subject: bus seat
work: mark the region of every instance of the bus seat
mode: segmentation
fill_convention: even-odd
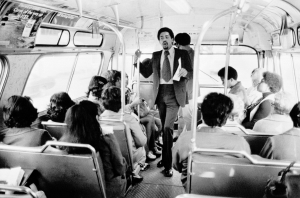
[[[227,124],[223,126],[224,130],[230,133],[235,134],[241,136],[243,136],[249,144],[251,150],[251,154],[259,154],[265,143],[268,137],[270,137],[273,135],[269,134],[260,132],[252,131],[254,130],[245,129],[242,125],[234,124]]]
[[[133,164],[132,140],[132,136],[130,130],[131,129],[125,129],[127,128],[125,123],[117,120],[106,120],[102,119],[99,121],[101,126],[102,130],[108,130],[112,129],[117,140],[119,144],[122,154],[126,161],[128,167],[126,175],[127,175],[127,183],[128,189],[132,182],[132,177],[131,179],[132,172],[139,172],[141,167],[137,164]]]
[[[66,129],[66,125],[65,123],[51,122],[44,122],[43,120],[42,124],[45,130],[47,130],[50,134],[50,135],[58,140],[61,138],[67,128]]]
[[[23,168],[31,169],[38,171],[33,180],[38,189],[43,191],[48,198],[55,198],[76,197],[80,198],[87,197],[105,197],[105,187],[103,169],[100,168],[101,160],[95,152],[94,148],[89,145],[83,144],[75,144],[49,141],[42,147],[37,148],[38,152],[32,152],[33,148],[12,146],[0,144],[0,167],[5,168],[19,166]],[[82,155],[74,155],[54,152],[50,151],[56,149],[52,148],[47,152],[45,152],[49,146],[73,146],[86,148],[90,150],[92,154]]]
[[[145,99],[148,104],[151,110],[152,109],[153,109],[155,103],[153,93],[153,82],[152,80],[150,81],[140,81],[140,97]],[[137,81],[133,81],[132,86],[132,88],[133,92],[137,92]]]
[[[23,186],[14,186],[2,184],[0,184],[0,191],[4,190],[8,190],[12,192],[12,193],[17,192],[21,192],[26,194],[1,194],[0,192],[0,198],[38,198],[37,194],[33,192],[30,188]]]
[[[235,153],[243,153],[242,155],[247,156],[247,158],[241,158],[222,156],[213,156],[201,153],[201,152],[196,151],[190,155],[188,174],[190,179],[188,181],[188,193],[197,194],[218,196],[239,197],[263,197],[266,184],[268,180],[277,178],[279,171],[288,166],[291,162],[278,161],[259,158],[255,158],[251,156],[239,151]],[[299,164],[292,169],[300,171]],[[208,150],[216,150],[214,149],[205,149]],[[215,152],[210,151],[210,154]]]

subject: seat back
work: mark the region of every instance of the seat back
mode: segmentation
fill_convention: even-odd
[[[103,176],[103,171],[101,172],[98,160],[102,160],[96,156],[94,148],[89,145],[64,143],[60,142],[48,142],[42,149],[40,148],[32,152],[33,148],[19,147],[4,145],[0,145],[0,167],[3,168],[19,166],[28,169],[33,169],[37,171],[33,180],[38,189],[44,191],[48,198],[53,198],[78,197],[82,198],[99,197],[99,198],[106,197]],[[50,150],[55,150],[55,152],[45,152],[45,150],[49,145],[70,146],[83,147],[91,150],[92,154],[82,155],[71,155],[60,152],[53,148]]]
[[[153,108],[155,103],[153,93],[153,81],[140,81],[140,97],[145,99],[148,104],[151,110]],[[137,81],[134,81],[132,84],[133,92],[137,92]]]
[[[42,122],[42,124],[45,130],[47,130],[50,134],[50,135],[58,140],[61,138],[65,131],[66,131],[67,127],[65,123],[48,122]]]
[[[279,171],[288,166],[290,162],[278,162],[271,160],[261,159],[261,161],[252,159],[251,160],[244,158],[239,158],[224,156],[218,156],[204,155],[203,153],[195,152],[190,155],[189,164],[189,169],[188,173],[189,177],[188,182],[188,189],[189,193],[207,195],[233,197],[262,197],[268,180],[277,178]],[[295,169],[299,170],[299,163]],[[253,164],[254,161],[257,164]]]

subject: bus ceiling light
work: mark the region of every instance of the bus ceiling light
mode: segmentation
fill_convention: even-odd
[[[165,3],[176,12],[179,14],[189,14],[191,9],[191,7],[187,2],[186,0],[164,0]]]

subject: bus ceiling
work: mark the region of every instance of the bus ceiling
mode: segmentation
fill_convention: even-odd
[[[140,49],[144,52],[151,52],[159,47],[156,37],[157,30],[162,26],[169,26],[175,33],[184,32],[189,33],[192,39],[191,43],[195,44],[204,23],[219,13],[242,1],[245,5],[233,24],[232,34],[237,35],[238,44],[249,45],[258,51],[265,50],[285,50],[292,49],[299,50],[300,46],[296,39],[300,17],[300,2],[296,0],[183,0],[121,0],[99,1],[67,0],[0,0],[0,18],[1,22],[0,41],[0,51],[19,49],[33,51],[42,47],[73,48],[111,50],[119,49],[117,35],[109,28],[101,23],[101,21],[116,26],[122,32],[126,42],[126,53],[133,53],[137,46],[136,37],[139,38]],[[230,14],[215,21],[208,31],[203,42],[225,44],[228,38]]]

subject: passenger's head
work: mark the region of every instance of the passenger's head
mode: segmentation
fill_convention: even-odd
[[[145,58],[142,62],[143,65],[149,65],[150,64],[152,60],[149,58]]]
[[[89,97],[90,93],[91,95],[96,97],[99,98],[101,97],[101,94],[103,86],[107,83],[107,81],[104,77],[98,76],[93,76],[90,81],[88,88],[87,97]]]
[[[121,92],[120,88],[113,86],[112,86],[108,88],[104,90],[103,89],[102,98],[102,103],[105,109],[110,110],[118,113],[121,108]]]
[[[205,123],[206,124],[211,127],[220,127],[224,125],[226,123],[227,119],[233,108],[233,104],[232,100],[228,97],[224,95],[219,93],[213,92],[214,93],[210,93],[204,98],[201,106],[202,118]]]
[[[174,35],[172,30],[166,27],[161,28],[158,32],[157,37],[160,43],[164,50],[168,50],[172,47],[174,39]]]
[[[36,119],[38,115],[37,110],[33,105],[31,102],[29,97],[23,96],[25,97],[14,95],[9,98],[8,99],[6,103],[3,107],[3,114],[4,124],[9,128],[17,127],[16,128],[30,127],[31,125]]]
[[[232,121],[234,120],[238,122],[239,124],[244,117],[244,110],[245,105],[242,98],[236,95],[232,94],[228,94],[228,97],[232,100],[233,104],[233,108],[229,116],[229,117]]]
[[[261,81],[261,80],[263,77],[263,72],[264,72],[263,68],[257,68],[253,70],[251,74],[251,77],[253,86],[257,86]]]
[[[89,144],[94,147],[98,151],[99,149],[100,137],[102,133],[101,132],[100,124],[98,122],[95,115],[97,115],[97,105],[92,102],[88,101],[84,101],[69,108],[66,114],[65,121],[67,125],[67,131],[65,132],[60,140],[65,142],[76,143]],[[63,149],[72,153],[77,153],[79,149],[74,148],[70,147],[67,147]]]
[[[116,70],[112,70],[108,73],[107,78],[107,79],[109,86],[116,86],[120,88],[121,88],[121,72]]]
[[[294,127],[300,128],[300,102],[296,103],[298,104],[295,104],[290,113],[290,116],[294,124]]]
[[[283,115],[285,114],[289,114],[291,110],[295,103],[293,98],[291,94],[283,92],[279,92],[275,94],[274,109],[274,113]]]
[[[234,68],[230,66],[228,66],[228,78],[226,79],[228,79],[227,83],[228,81],[227,87],[232,87],[235,83],[238,77],[237,71]],[[222,68],[218,71],[218,75],[221,79],[224,86],[225,72],[225,67],[224,67]]]
[[[50,104],[48,108],[47,113],[48,117],[53,121],[58,122],[63,122],[65,118],[65,115],[68,109],[69,108],[75,104],[75,103],[66,92],[58,92],[60,93],[53,94],[50,99]]]
[[[189,34],[185,33],[180,33],[175,36],[175,41],[177,45],[177,46],[180,50],[181,48],[179,47],[184,46],[190,45],[191,40],[191,36],[190,38]]]
[[[263,77],[261,81],[258,86],[257,90],[260,92],[265,93],[270,92],[275,93],[279,92],[282,86],[282,79],[278,74],[270,72],[269,73],[268,71],[263,73]]]

